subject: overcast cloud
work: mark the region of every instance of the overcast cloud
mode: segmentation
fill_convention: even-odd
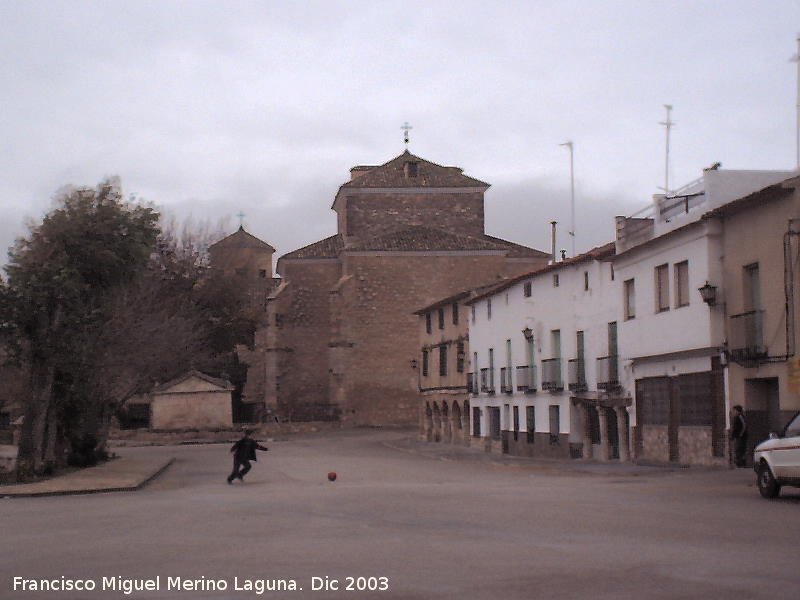
[[[410,151],[435,162],[462,167],[466,173],[493,184],[486,196],[487,233],[548,249],[549,220],[562,222],[560,246],[565,247],[569,216],[569,159],[560,142],[575,141],[578,252],[613,238],[613,215],[630,213],[645,205],[664,180],[664,103],[674,104],[671,180],[679,184],[698,177],[703,167],[720,160],[725,168],[794,168],[796,66],[789,62],[800,26],[800,4],[796,0],[763,2],[147,2],[21,2],[0,0],[0,244],[4,248],[25,231],[25,218],[39,219],[50,208],[52,193],[64,184],[93,185],[107,175],[121,176],[125,190],[183,216],[239,224],[234,215],[243,210],[247,229],[276,247],[279,255],[336,232],[331,201],[354,164],[381,164],[403,151],[401,123],[412,123]]]

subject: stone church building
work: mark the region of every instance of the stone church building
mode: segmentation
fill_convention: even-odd
[[[528,272],[548,263],[549,254],[488,235],[484,232],[484,194],[490,185],[464,174],[460,168],[441,166],[406,152],[379,166],[357,166],[351,169],[351,178],[336,192],[331,209],[337,213],[337,233],[278,258],[277,268],[280,278],[273,279],[270,271],[262,274],[267,291],[263,324],[257,332],[253,349],[242,348],[238,356],[249,366],[243,401],[257,405],[256,414],[294,420],[336,420],[355,425],[413,424],[417,422],[419,385],[416,358],[419,349],[416,310],[460,290]],[[240,242],[254,243],[240,234]]]

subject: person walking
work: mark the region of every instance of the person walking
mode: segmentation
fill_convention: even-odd
[[[230,451],[233,453],[233,470],[227,479],[227,483],[232,484],[233,480],[237,478],[242,482],[244,476],[250,471],[251,467],[250,461],[257,461],[256,450],[267,451],[267,447],[262,446],[250,437],[252,431],[245,428],[243,437],[232,446]]]
[[[748,434],[746,421],[744,417],[743,410],[741,405],[735,405],[733,408],[734,413],[731,428],[731,438],[733,443],[734,459],[734,463],[736,467],[746,467],[746,458],[747,440]]]

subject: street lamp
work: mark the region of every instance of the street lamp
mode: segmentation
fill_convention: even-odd
[[[711,307],[716,305],[716,295],[717,287],[712,285],[707,281],[706,281],[704,286],[698,288],[698,289],[704,302]]]

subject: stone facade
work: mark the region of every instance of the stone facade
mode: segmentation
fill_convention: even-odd
[[[272,259],[275,250],[272,246],[247,232],[241,226],[238,230],[209,247],[211,269],[221,272],[244,292],[249,302],[250,310],[263,317],[267,299],[281,283],[280,278],[273,277]],[[258,368],[248,370],[246,381],[237,380],[233,396],[233,417],[236,422],[250,422],[264,420],[264,391],[266,387],[266,378],[262,363]],[[239,345],[236,350],[241,362],[250,360],[251,348],[247,345]]]
[[[468,379],[469,349],[468,325],[469,319],[469,307],[464,303],[476,292],[464,291],[415,311],[418,317],[419,345],[418,354],[412,365],[417,375],[420,394],[419,413],[419,438],[427,441],[469,445],[471,440],[469,392],[471,383]]]
[[[547,261],[547,254],[484,234],[483,223],[483,195],[489,185],[465,175],[457,168],[439,166],[407,152],[378,167],[354,167],[351,180],[340,187],[332,206],[337,213],[338,234],[285,255],[277,261],[282,283],[267,297],[265,317],[253,349],[239,354],[256,377],[263,381],[263,389],[251,388],[249,373],[245,400],[263,402],[267,411],[290,420],[335,420],[354,425],[408,425],[418,421],[418,380],[410,362],[419,352],[415,309],[460,290],[531,270]]]

